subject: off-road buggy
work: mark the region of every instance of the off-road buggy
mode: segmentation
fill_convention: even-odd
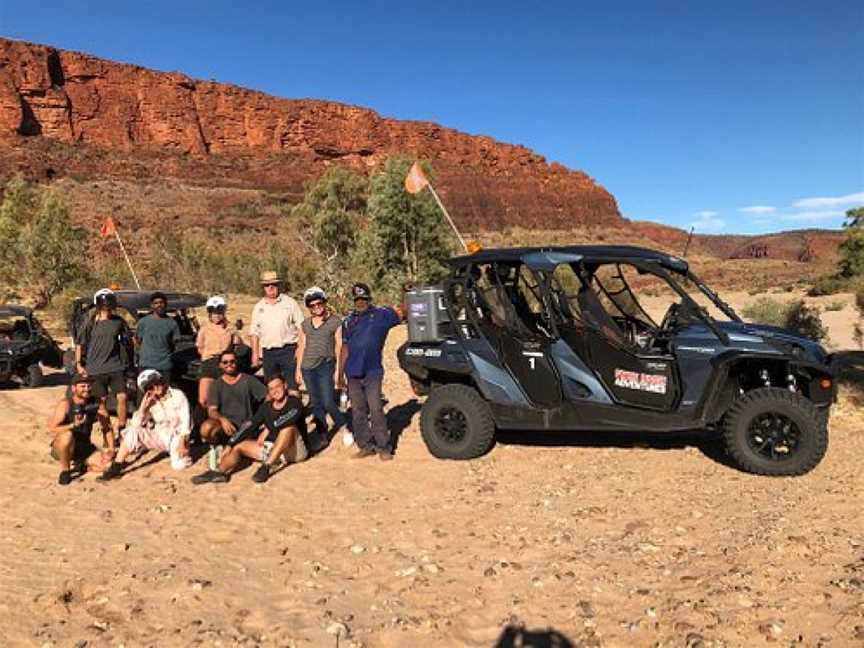
[[[22,306],[10,305],[0,305],[0,384],[16,380],[27,387],[39,387],[43,382],[43,373],[40,365],[56,368],[63,368],[63,350],[44,328],[36,317],[31,309]]]
[[[449,277],[442,285],[413,290],[406,298],[409,339],[398,351],[399,362],[418,394],[429,395],[421,410],[421,435],[432,454],[440,458],[469,459],[486,453],[494,443],[496,430],[669,432],[689,430],[720,431],[729,457],[743,470],[764,475],[799,475],[816,466],[827,450],[829,409],[836,396],[835,374],[840,355],[831,356],[817,343],[780,328],[746,323],[689,269],[687,261],[655,251],[627,246],[576,246],[487,250],[451,259]]]
[[[162,291],[167,297],[167,316],[173,318],[178,324],[181,334],[180,340],[176,345],[172,358],[174,373],[172,379],[176,381],[197,380],[199,358],[195,343],[198,325],[193,309],[203,307],[207,299],[199,294]],[[118,303],[115,312],[125,320],[133,336],[139,320],[150,313],[150,297],[154,290],[119,290],[114,292]],[[79,340],[81,334],[91,317],[94,305],[91,297],[81,297],[74,301],[72,307],[70,334],[73,340]],[[134,349],[131,339],[126,342],[126,350],[130,361],[130,365],[134,364]],[[68,370],[74,371],[74,351],[67,354],[66,365]],[[130,376],[130,386],[134,392],[134,376]]]

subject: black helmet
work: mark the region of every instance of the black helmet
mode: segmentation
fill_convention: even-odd
[[[111,290],[106,288],[98,291],[94,294],[93,301],[94,305],[98,307],[105,306],[112,308],[116,308],[117,304],[117,299],[115,293]]]

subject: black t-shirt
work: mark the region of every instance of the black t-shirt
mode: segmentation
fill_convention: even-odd
[[[282,407],[277,409],[272,402],[264,402],[257,410],[251,422],[252,434],[257,437],[259,428],[263,425],[268,431],[267,441],[275,441],[280,431],[289,427],[297,427],[303,415],[303,408],[301,400],[294,396],[288,395]]]
[[[82,358],[89,374],[93,376],[102,375],[124,371],[127,363],[124,356],[128,333],[128,327],[123,319],[117,315],[113,315],[108,319],[88,322],[85,326],[77,343],[83,347]]]
[[[209,391],[207,402],[208,407],[216,407],[220,414],[229,420],[237,427],[251,419],[258,406],[266,396],[266,388],[258,379],[246,374],[241,374],[239,380],[233,385],[229,384],[222,378],[214,381]]]

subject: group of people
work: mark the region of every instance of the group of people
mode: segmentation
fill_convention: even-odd
[[[196,346],[201,359],[196,403],[192,407],[182,389],[172,384],[172,357],[182,334],[176,320],[168,315],[168,298],[158,291],[150,295],[150,313],[139,320],[133,333],[118,312],[116,295],[107,288],[94,293],[92,313],[77,333],[75,344],[75,371],[67,395],[57,403],[48,425],[52,455],[60,464],[59,485],[69,484],[76,473],[97,472],[104,481],[118,477],[127,469],[129,458],[146,449],[167,452],[174,470],[191,466],[190,447],[196,428],[203,443],[209,445],[208,470],[192,478],[194,484],[226,482],[237,468],[250,460],[261,463],[251,479],[265,483],[277,465],[298,462],[327,446],[339,428],[349,423],[359,459],[377,455],[384,461],[394,458],[382,398],[383,365],[382,354],[389,331],[402,320],[395,309],[373,305],[370,286],[356,282],[351,288],[354,309],[343,319],[331,309],[324,289],[312,287],[304,292],[306,316],[295,299],[283,292],[280,279],[274,271],[261,274],[263,297],[253,308],[250,328],[251,372],[263,371],[263,378],[241,371],[239,351],[246,346],[238,331],[228,321],[226,299],[217,295],[206,301],[207,319],[197,331]],[[139,404],[131,417],[126,378],[134,366]],[[351,422],[336,400],[340,390],[351,403]],[[116,430],[109,415],[108,399],[112,395],[116,404]],[[314,420],[314,434],[306,434],[307,409]],[[93,443],[92,432],[97,425],[101,434],[101,448]],[[308,394],[308,408],[302,403],[301,388]]]

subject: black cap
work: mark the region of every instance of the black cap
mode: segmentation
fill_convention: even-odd
[[[368,285],[364,283],[356,283],[352,286],[351,291],[352,297],[354,300],[361,299],[371,300],[371,291]]]

